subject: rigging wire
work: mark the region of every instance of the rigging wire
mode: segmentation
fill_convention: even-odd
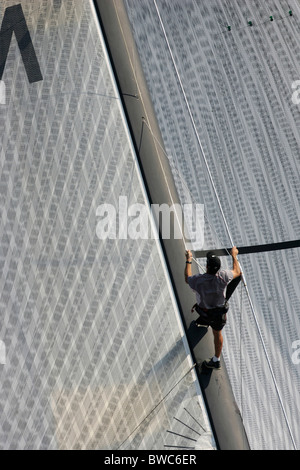
[[[239,347],[240,367],[240,390],[241,410],[241,415],[243,421],[243,374],[242,367],[243,363],[242,344],[242,339],[243,311],[243,287],[241,284],[240,307],[240,330]]]
[[[148,123],[143,118],[143,122],[147,127],[152,137],[156,142],[167,159],[170,160],[170,158],[152,130]],[[191,194],[189,189],[185,180],[175,165],[174,163],[172,169],[176,172],[182,183],[185,187],[193,203],[195,203],[194,196]],[[200,269],[205,273],[206,269],[197,259],[193,257],[194,262],[197,264]],[[184,233],[181,226],[180,227],[181,232],[182,236],[182,239],[186,250],[187,250],[187,246],[185,238]],[[211,226],[208,220],[207,221],[211,229],[214,230]],[[172,201],[173,203],[173,198]]]
[[[188,111],[190,117],[197,141],[201,151],[210,180],[216,197],[219,208],[221,212],[224,223],[232,246],[234,246],[233,240],[231,236],[230,232],[225,216],[212,175],[207,161],[201,141],[199,136],[194,118],[188,101],[182,81],[177,67],[175,59],[170,46],[166,32],[159,10],[157,6],[156,0],[153,0],[159,19],[160,23],[167,45],[172,61],[180,86]]]
[[[151,410],[144,418],[133,430],[124,440],[119,446],[117,449],[118,451],[123,445],[135,432],[147,419],[167,398],[171,393],[185,378],[196,366],[198,364],[194,363],[189,369],[172,387],[162,398]]]
[[[159,21],[167,46],[171,59],[180,87],[188,112],[194,131],[208,174],[222,217],[226,230],[232,246],[234,246],[233,240],[222,206],[210,169],[199,135],[190,105],[176,63],[168,38],[160,12],[158,8],[156,0],[153,1]],[[283,414],[292,443],[294,448],[297,449],[293,435],[282,399],[270,359],[267,350],[260,326],[258,321],[253,302],[251,298],[250,294],[243,271],[241,266],[242,275],[242,279],[249,303],[257,329],[268,365],[276,392]]]

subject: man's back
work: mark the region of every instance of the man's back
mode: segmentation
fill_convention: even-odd
[[[224,270],[220,269],[216,275],[208,274],[208,273],[191,276],[187,279],[189,285],[196,293],[196,299],[198,304],[200,308],[211,309],[217,307],[223,307],[225,302],[226,288],[228,284],[234,278],[232,270]]]

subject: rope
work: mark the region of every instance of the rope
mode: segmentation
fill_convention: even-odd
[[[240,386],[241,406],[241,416],[243,420],[243,380],[242,361],[242,356],[243,358],[242,351],[242,335],[243,315],[243,287],[241,284],[240,308],[240,345],[239,349],[240,359]]]
[[[154,139],[161,150],[167,158],[169,161],[169,158],[165,150],[159,141],[156,136],[152,131],[152,130],[147,122],[143,118],[143,125],[145,124],[151,134],[153,139]],[[178,170],[174,164],[174,169],[184,185],[185,185],[188,192],[193,202],[195,202],[194,199],[193,195],[191,195],[188,187],[184,178],[183,178]],[[196,258],[192,257],[194,261],[203,272],[207,271],[206,270],[206,269]],[[187,250],[187,246],[182,228],[180,227],[181,232],[182,236],[182,239],[184,244],[185,250]],[[173,203],[173,199],[171,199],[172,201]],[[178,223],[180,226],[179,222]]]
[[[157,6],[156,0],[153,0],[159,19],[161,26],[167,45],[177,77],[188,111],[192,124],[198,144],[200,148],[205,164],[208,173],[218,204],[231,244],[234,245],[227,222],[225,216],[215,185],[208,163],[205,154],[197,129],[190,106],[188,101],[182,81],[170,46],[165,29],[162,19]]]
[[[160,24],[175,71],[188,112],[201,153],[208,173],[209,177],[222,217],[231,245],[235,246],[223,209],[213,178],[208,163],[199,135],[193,115],[187,97],[176,63],[161,16],[157,4],[156,0],[153,1],[159,20]],[[283,414],[294,448],[296,449],[296,445],[283,402],[277,383],[276,379],[266,347],[259,324],[255,310],[248,288],[244,274],[241,267],[241,271],[244,286],[259,335],[261,341],[268,365],[278,398]]]

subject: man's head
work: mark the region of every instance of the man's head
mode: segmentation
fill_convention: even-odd
[[[219,258],[211,252],[208,252],[207,255],[207,273],[210,274],[215,275],[219,270],[221,266],[221,262]]]

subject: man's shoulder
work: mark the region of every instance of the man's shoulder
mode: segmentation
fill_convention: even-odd
[[[227,283],[231,281],[233,278],[233,271],[229,269],[221,269],[217,274],[218,277],[222,280]]]
[[[198,273],[194,275],[188,277],[187,280],[188,284],[192,287],[196,286],[195,285],[199,280],[200,279],[204,276],[204,274]]]
[[[190,276],[189,275],[187,279],[194,280],[194,281],[198,279],[203,276],[201,273],[199,273],[195,274]]]

